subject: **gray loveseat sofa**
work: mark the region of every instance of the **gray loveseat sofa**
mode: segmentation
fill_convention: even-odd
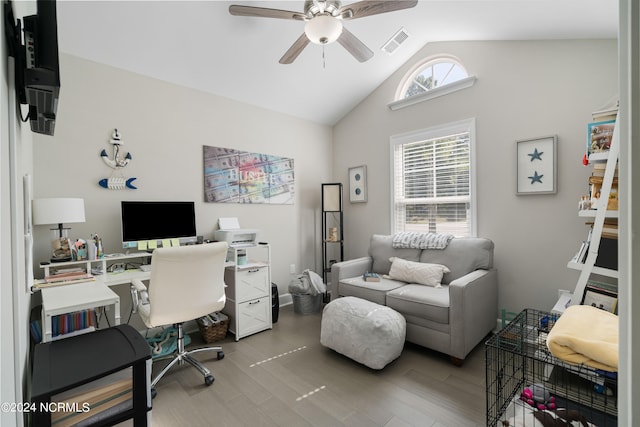
[[[493,267],[494,242],[485,238],[454,238],[442,249],[393,248],[391,235],[373,235],[370,240],[369,256],[333,264],[331,274],[331,299],[346,296],[354,296],[393,308],[406,318],[406,340],[449,355],[454,364],[461,365],[468,353],[495,327],[498,314],[497,272]],[[444,273],[441,287],[428,286],[381,277],[380,282],[370,282],[363,279],[364,272],[375,272],[381,276],[390,274],[392,256],[414,262],[438,264],[446,266],[450,272]]]

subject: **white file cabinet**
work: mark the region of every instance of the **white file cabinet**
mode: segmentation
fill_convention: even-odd
[[[229,316],[229,329],[235,336],[236,341],[246,336],[268,329],[272,328],[271,286],[270,271],[270,246],[261,244],[247,247],[230,247],[227,261],[233,264],[225,268],[226,298],[226,304],[223,312]]]

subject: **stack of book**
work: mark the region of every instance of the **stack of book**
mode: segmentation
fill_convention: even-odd
[[[71,284],[92,281],[96,278],[91,274],[81,269],[72,268],[66,270],[58,271],[53,274],[46,276],[42,279],[35,280],[33,287],[38,289],[47,287]]]

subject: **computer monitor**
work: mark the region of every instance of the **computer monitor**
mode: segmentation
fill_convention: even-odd
[[[195,204],[190,201],[121,201],[121,219],[123,248],[137,247],[139,241],[161,241],[165,239],[179,239],[181,244],[196,242]]]

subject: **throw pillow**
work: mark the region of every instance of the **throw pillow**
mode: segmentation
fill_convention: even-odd
[[[389,273],[389,278],[410,283],[415,283],[435,287],[441,287],[441,283],[443,275],[451,271],[445,265],[407,261],[401,258],[391,257],[390,260],[392,264]]]

